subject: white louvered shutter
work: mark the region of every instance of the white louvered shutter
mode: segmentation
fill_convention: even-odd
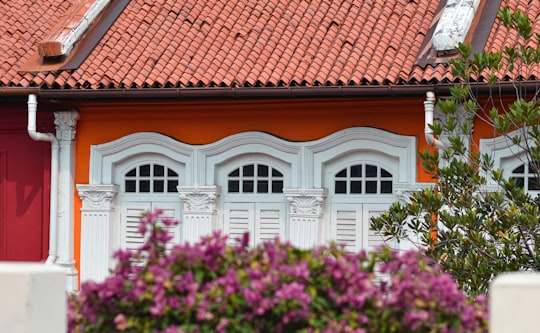
[[[266,241],[273,241],[276,237],[283,241],[285,240],[285,205],[278,203],[257,203],[255,207],[256,211],[255,226],[255,243],[257,244]]]
[[[367,235],[367,240],[368,250],[370,251],[374,250],[378,247],[383,246],[389,246],[396,249],[396,245],[395,241],[386,239],[378,232],[369,228],[370,221],[371,217],[377,216],[382,214],[386,209],[390,206],[386,204],[363,204],[363,212],[365,223],[367,224],[366,229],[368,230]]]
[[[142,214],[151,208],[150,204],[135,203],[131,203],[122,208],[121,217],[121,248],[128,249],[134,251],[140,247],[145,241],[144,237],[138,232],[138,228]]]
[[[162,219],[165,217],[180,220],[180,212],[179,203],[161,202],[153,202],[149,203],[137,202],[127,202],[122,204],[121,215],[121,221],[120,225],[121,231],[121,247],[125,249],[135,250],[141,246],[146,239],[138,232],[138,228],[142,214],[157,208],[163,209]],[[181,225],[167,227],[168,231],[173,237],[170,243],[172,244],[181,242]]]
[[[228,244],[237,244],[236,239],[241,238],[245,232],[250,232],[250,245],[254,245],[254,237],[253,233],[255,229],[254,225],[255,221],[255,211],[253,203],[226,203],[224,206],[224,234],[228,236]]]
[[[362,211],[362,205],[334,204],[331,211],[331,239],[336,242],[345,246],[346,251],[351,252],[356,252],[360,250],[362,246],[362,235],[361,231],[362,227],[361,221]]]
[[[226,203],[224,206],[224,232],[228,237],[228,244],[237,244],[236,239],[242,237],[245,232],[249,232],[250,236],[250,246],[254,246],[268,240],[273,240],[277,237],[284,241],[285,236],[285,205],[280,203]]]
[[[378,246],[387,245],[394,247],[394,242],[385,241],[379,233],[369,228],[370,218],[383,213],[388,206],[387,204],[333,204],[331,211],[331,239],[341,244],[345,245],[346,250],[350,252],[356,252],[362,249],[373,250]]]

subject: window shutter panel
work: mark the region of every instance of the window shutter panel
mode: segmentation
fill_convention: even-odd
[[[150,207],[149,205],[145,207],[145,205],[138,204],[134,207],[126,207],[122,208],[121,219],[121,230],[122,240],[121,247],[125,249],[133,250],[134,251],[138,248],[143,244],[145,240],[143,236],[138,232],[138,228],[142,214],[147,211]]]
[[[360,222],[359,217],[360,213],[358,209],[336,209],[332,216],[334,220],[332,234],[333,238],[336,242],[345,246],[346,251],[351,252],[357,252],[361,247],[361,239],[359,236]]]
[[[367,239],[368,250],[370,251],[374,250],[378,247],[385,246],[389,246],[396,249],[396,242],[393,240],[386,240],[379,232],[374,230],[369,227],[370,219],[375,216],[381,215],[389,206],[385,204],[364,204],[364,222],[368,225],[364,228],[368,230]]]
[[[241,238],[245,232],[250,232],[250,245],[254,246],[254,225],[255,219],[254,208],[254,204],[248,203],[231,203],[225,204],[224,211],[224,231],[227,236],[228,234],[228,244],[237,244],[236,239]]]
[[[282,207],[283,205],[272,203],[266,204],[260,203],[255,206],[257,207],[255,225],[255,242],[258,244],[267,241],[273,241],[276,237],[285,242],[285,221],[284,213],[285,207]]]

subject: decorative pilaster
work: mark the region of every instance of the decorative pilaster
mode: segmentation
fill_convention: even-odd
[[[112,214],[114,210],[112,202],[119,189],[118,185],[82,185],[78,184],[77,189],[82,202],[81,241],[81,251],[80,256],[81,260],[80,267],[81,282],[89,280],[102,281],[108,275],[111,264],[112,251],[114,250],[111,238],[115,234],[113,228],[115,226],[110,223]]]
[[[57,232],[58,239],[57,246],[57,256],[54,263],[65,269],[67,276],[67,291],[76,290],[78,285],[78,273],[75,267],[74,252],[74,183],[75,161],[75,147],[76,125],[79,118],[79,113],[75,110],[55,112],[56,137],[57,137],[59,146],[58,200]]]
[[[216,205],[216,200],[220,193],[221,189],[217,186],[178,186],[178,190],[180,198],[183,204],[181,227],[182,227],[183,240],[192,243],[197,242],[201,237],[212,233],[213,227],[217,222]]]
[[[319,229],[321,228],[322,216],[322,206],[324,202],[325,193],[325,189],[283,189],[289,203],[289,228],[290,232],[289,239],[293,245],[302,248],[311,248],[319,242]]]
[[[471,142],[472,136],[474,132],[474,121],[473,121],[475,114],[474,112],[467,111],[461,104],[453,114],[445,114],[437,108],[435,110],[437,119],[443,123],[448,123],[452,119],[456,124],[456,128],[455,132],[458,134],[465,145],[467,152],[470,152],[472,147]],[[451,145],[449,137],[454,134],[447,133],[443,133],[440,137],[440,139],[443,143],[445,147],[449,147]],[[439,167],[443,167],[447,166],[448,162],[441,158],[440,160]],[[465,153],[461,158],[465,160],[469,158],[469,154]],[[463,130],[464,128],[468,130],[465,133]]]

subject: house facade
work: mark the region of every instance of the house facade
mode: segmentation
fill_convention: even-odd
[[[453,80],[447,65],[455,35],[479,49],[495,49],[502,43],[495,36],[511,36],[495,23],[495,12],[502,6],[517,5],[517,1],[475,1],[455,6],[452,1],[393,1],[384,3],[346,0],[326,2],[268,2],[124,1],[86,0],[81,1],[49,1],[47,5],[17,1],[0,5],[0,15],[11,25],[0,61],[0,97],[11,103],[0,106],[0,113],[17,118],[13,125],[1,124],[0,135],[15,126],[22,140],[1,136],[0,162],[0,202],[6,207],[0,231],[22,228],[20,216],[11,217],[10,208],[25,212],[30,208],[12,208],[11,188],[30,182],[39,195],[41,206],[22,200],[42,214],[29,218],[40,225],[40,254],[29,260],[45,260],[65,268],[68,274],[67,289],[76,289],[79,281],[103,279],[114,262],[110,257],[116,248],[134,248],[143,241],[135,232],[139,214],[149,209],[159,208],[182,223],[172,231],[176,242],[192,242],[217,230],[229,235],[229,242],[249,231],[252,245],[277,237],[304,248],[337,240],[351,250],[369,249],[386,242],[395,247],[406,248],[407,244],[394,244],[369,229],[369,218],[432,183],[416,156],[420,150],[437,149],[426,142],[426,91],[445,96]],[[480,118],[465,118],[474,124],[473,140],[481,149],[496,151],[504,168],[516,169],[520,161]],[[8,242],[37,244],[35,228],[0,234],[3,248],[16,253],[27,253]],[[26,120],[37,114],[36,142],[27,134]],[[22,162],[14,157],[30,151],[26,158],[36,159]],[[458,23],[445,21],[447,16],[463,18]],[[10,177],[14,167],[20,178]],[[442,27],[455,26],[451,33]],[[32,173],[35,179],[22,176]]]

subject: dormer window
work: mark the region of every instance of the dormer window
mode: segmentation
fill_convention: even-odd
[[[479,7],[481,0],[447,0],[447,2],[441,17],[440,18],[432,38],[432,46],[437,52],[438,57],[447,54],[451,54],[455,53],[456,46],[460,43],[466,42],[465,41]]]

